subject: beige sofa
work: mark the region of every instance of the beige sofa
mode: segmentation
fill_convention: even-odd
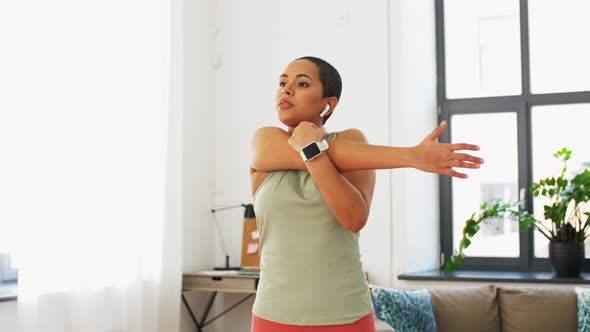
[[[460,332],[464,331],[491,332],[577,332],[577,303],[575,291],[573,286],[545,287],[509,287],[489,285],[488,286],[451,289],[429,289],[438,332]],[[376,318],[376,332],[388,332],[395,331],[390,326]]]

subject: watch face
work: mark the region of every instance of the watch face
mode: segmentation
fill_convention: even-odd
[[[314,142],[303,148],[302,150],[304,154],[308,160],[320,154],[321,152],[319,148],[315,142]]]

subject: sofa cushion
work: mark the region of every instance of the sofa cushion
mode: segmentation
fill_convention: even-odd
[[[501,332],[501,326],[495,286],[491,285],[487,286],[455,289],[430,289],[431,296],[434,314],[439,332],[475,331],[482,332]]]
[[[428,332],[436,332],[436,326],[429,293],[425,290],[420,290],[414,291],[408,290],[376,287],[372,289],[375,311],[378,317],[394,328],[398,332],[411,332],[415,331]]]
[[[502,322],[502,332],[521,332],[532,331],[539,332],[548,331],[573,332],[577,331],[577,310],[576,295],[573,288],[513,287],[501,287],[498,292]]]

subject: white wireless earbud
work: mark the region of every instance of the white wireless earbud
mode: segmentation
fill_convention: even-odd
[[[330,105],[327,105],[325,109],[324,109],[320,115],[320,117],[324,117],[326,114],[330,109]]]

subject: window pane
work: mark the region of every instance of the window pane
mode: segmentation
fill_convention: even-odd
[[[583,162],[590,162],[590,148],[587,137],[587,127],[590,122],[590,104],[575,104],[571,105],[541,106],[532,108],[532,161],[533,181],[537,182],[541,178],[545,178],[549,176],[557,176],[561,173],[562,164],[552,155],[558,150],[565,147],[572,151],[571,159],[567,163],[568,171],[565,176],[569,177],[569,171],[578,171]],[[535,230],[535,257],[548,257],[548,240]],[[534,201],[533,209],[537,219],[543,219],[543,205],[549,201],[541,197],[536,197]],[[586,251],[590,253],[590,241],[586,240]],[[550,227],[550,221],[545,224]]]
[[[444,4],[446,74],[447,98],[458,98],[509,95],[521,95],[521,83],[519,1],[515,0],[485,1],[481,0],[446,0]]]
[[[18,272],[15,265],[14,261],[12,258],[10,253],[0,253],[0,285],[4,282],[15,281],[17,280]]]
[[[491,114],[457,115],[451,117],[452,132],[451,139],[453,143],[469,142],[479,145],[481,149],[475,154],[485,159],[485,164],[479,170],[466,170],[469,179],[453,179],[452,186],[453,218],[453,248],[458,248],[465,222],[479,207],[483,202],[491,202],[496,199],[504,201],[513,201],[518,199],[518,167],[517,144],[517,118],[515,113],[495,113]],[[519,237],[518,224],[508,219],[498,219],[482,223],[479,232],[474,236],[471,246],[464,252],[468,256],[493,257],[519,257]]]
[[[588,62],[590,55],[590,45],[588,38],[590,31],[590,1],[584,0],[566,0],[562,1],[529,1],[529,27],[531,74],[531,89],[533,93],[543,93],[590,90],[590,66]]]

